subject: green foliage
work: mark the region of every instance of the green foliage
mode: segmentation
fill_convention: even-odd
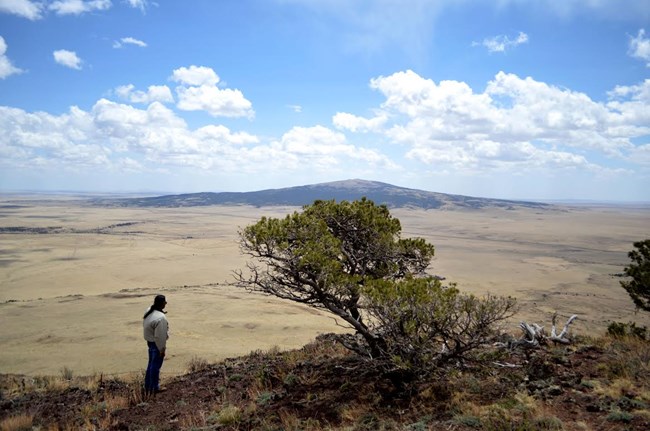
[[[612,336],[621,337],[626,335],[626,332],[627,324],[626,324],[622,322],[612,322],[608,325],[607,332],[608,334]]]
[[[259,405],[265,405],[269,403],[269,402],[273,400],[274,394],[271,392],[266,391],[259,394],[255,402]]]
[[[230,382],[238,382],[240,381],[245,377],[241,374],[236,373],[231,375],[230,374],[227,378],[227,381]]]
[[[423,274],[434,254],[434,246],[421,239],[400,239],[401,226],[399,221],[391,216],[386,206],[377,206],[370,200],[363,199],[355,202],[315,201],[313,205],[305,206],[302,212],[296,212],[281,219],[265,217],[239,232],[241,250],[262,264],[248,263],[248,274],[238,271],[235,276],[239,285],[254,291],[258,291],[330,311],[347,322],[361,334],[375,356],[380,355],[377,344],[378,340],[362,317],[361,300],[363,286],[377,279],[395,280],[409,276],[419,276]]]
[[[479,298],[473,295],[463,294],[455,287],[443,287],[437,278],[411,278],[394,282],[379,280],[369,285],[365,290],[368,300],[367,309],[372,321],[376,323],[376,330],[384,336],[386,355],[391,357],[393,364],[412,371],[426,371],[441,365],[453,359],[460,359],[492,337],[496,323],[512,315],[515,304],[514,298],[492,297]]]
[[[297,384],[298,382],[298,378],[295,374],[291,373],[288,373],[283,380],[284,385],[289,386],[293,386]]]
[[[607,415],[607,420],[613,422],[620,422],[627,423],[631,422],[634,417],[634,415],[628,412],[623,411],[619,410],[613,410]]]
[[[241,251],[256,260],[247,264],[247,272],[237,271],[235,275],[238,286],[327,310],[347,322],[360,337],[341,337],[340,341],[348,348],[362,355],[387,362],[402,369],[419,371],[452,358],[458,358],[485,341],[493,331],[494,323],[507,317],[514,306],[514,300],[490,297],[481,299],[460,293],[454,286],[443,287],[438,279],[427,275],[426,271],[434,255],[434,246],[421,238],[400,238],[401,224],[384,205],[376,205],[366,198],[354,202],[317,201],[282,219],[264,217],[239,232]]]
[[[476,416],[472,415],[456,415],[454,418],[454,422],[473,428],[477,428],[477,429],[482,427],[482,424],[480,418]]]
[[[552,416],[542,416],[533,420],[534,426],[535,424],[535,429],[544,430],[563,430],[564,426],[562,422],[559,418]]]
[[[636,326],[635,322],[624,323],[622,322],[613,322],[608,325],[607,332],[610,335],[616,337],[621,337],[630,336],[638,338],[644,341],[647,337],[647,326],[640,327]]]
[[[624,268],[624,274],[632,279],[631,280],[621,281],[620,284],[628,293],[634,302],[637,308],[650,312],[650,239],[633,243],[636,250],[629,251],[628,256],[632,262],[630,265]]]

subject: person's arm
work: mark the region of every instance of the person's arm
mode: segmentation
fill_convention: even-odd
[[[161,357],[165,357],[166,347],[166,343],[168,336],[168,323],[165,318],[161,318],[157,323],[154,330],[154,334],[155,342],[157,347],[160,352]]]

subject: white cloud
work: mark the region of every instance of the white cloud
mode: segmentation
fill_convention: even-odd
[[[606,103],[595,102],[585,94],[556,87],[530,78],[521,78],[516,75],[499,72],[483,92],[476,93],[465,82],[451,81],[436,82],[423,78],[411,70],[371,80],[370,87],[381,92],[386,99],[376,110],[375,117],[370,120],[350,114],[338,113],[332,120],[337,127],[353,131],[378,133],[391,142],[408,146],[406,157],[427,165],[448,166],[463,170],[493,170],[537,168],[577,168],[597,171],[604,169],[590,161],[589,154],[642,164],[644,157],[632,161],[631,154],[639,151],[631,140],[650,134],[650,79],[636,86],[618,87],[609,95],[616,99]]]
[[[383,124],[387,121],[387,117],[381,114],[373,118],[369,119],[353,115],[352,114],[339,112],[340,113],[335,114],[332,121],[336,128],[353,131],[351,132],[361,132],[376,131],[380,129]]]
[[[100,98],[88,112],[74,106],[63,115],[53,115],[42,112],[31,113],[18,109],[0,106],[0,129],[4,131],[0,138],[0,167],[40,169],[48,168],[116,172],[139,172],[183,168],[195,170],[197,174],[217,171],[238,174],[245,173],[256,174],[275,167],[285,172],[306,170],[332,173],[333,169],[348,173],[351,168],[376,167],[395,169],[396,165],[384,155],[375,150],[349,144],[343,134],[321,126],[292,128],[279,139],[263,144],[257,136],[244,132],[236,132],[222,125],[208,125],[191,130],[185,121],[159,102],[154,102],[142,109]],[[126,94],[131,94],[133,89],[127,89]]]
[[[53,166],[87,168],[102,167],[106,169],[135,169],[149,165],[191,167],[208,169],[228,164],[233,160],[243,160],[241,153],[247,145],[253,145],[259,142],[258,138],[245,132],[233,132],[224,126],[207,126],[194,130],[189,129],[185,121],[159,102],[153,102],[145,110],[100,98],[89,112],[73,106],[68,113],[57,115],[40,112],[30,113],[19,109],[0,106],[0,129],[4,131],[0,138],[0,154],[8,156],[0,161],[0,166],[30,166],[37,162]]]
[[[346,139],[342,133],[335,132],[323,126],[316,126],[312,127],[294,127],[283,135],[280,141],[282,148],[291,153],[318,155],[326,155],[344,151],[348,151],[353,148],[345,143]]]
[[[115,93],[120,97],[133,103],[141,103],[148,104],[156,101],[166,103],[170,103],[174,101],[171,91],[166,85],[158,86],[149,86],[146,92],[138,90],[135,90],[135,86],[131,84],[123,86],[115,88]]]
[[[220,80],[219,76],[214,71],[214,70],[208,67],[191,65],[190,68],[184,67],[174,70],[170,79],[181,84],[191,86],[201,86],[206,85],[210,86],[217,85]]]
[[[112,6],[111,0],[58,0],[51,3],[48,8],[53,11],[58,15],[79,15],[88,12],[106,10]]]
[[[645,29],[640,29],[636,37],[631,37],[629,44],[629,50],[628,52],[630,56],[640,59],[646,62],[646,66],[650,68],[650,38],[645,37]]]
[[[650,128],[650,79],[646,79],[644,82],[633,86],[618,86],[609,94],[612,100],[606,104],[607,108],[611,111],[611,124],[609,127],[610,133],[624,137],[628,136],[633,137],[638,137],[650,134],[649,130]]]
[[[57,115],[0,107],[0,168],[42,167],[118,171],[173,170],[187,168],[201,175],[213,172],[252,175],[272,170],[288,175],[298,173],[332,175],[354,175],[378,168],[383,172],[407,169],[415,176],[422,174],[422,169],[434,172],[452,172],[456,175],[514,173],[531,175],[560,171],[576,171],[608,175],[625,165],[650,167],[650,145],[633,144],[638,138],[650,135],[650,79],[636,85],[615,87],[608,102],[596,102],[584,94],[501,71],[479,92],[462,81],[433,81],[409,70],[371,79],[370,87],[384,97],[382,103],[370,109],[368,118],[343,112],[335,114],[332,121],[337,130],[319,125],[311,127],[293,127],[277,138],[261,138],[243,131],[234,131],[218,123],[192,129],[176,112],[163,104],[173,102],[172,89],[163,85],[140,90],[131,84],[116,88],[113,93],[132,103],[147,104],[142,108],[101,98],[88,112],[73,106],[68,113]],[[193,66],[175,70],[171,78],[178,83],[177,94],[196,91],[194,102],[202,108],[224,115],[247,111],[230,108],[215,109],[215,100],[232,90],[218,88],[219,77],[212,69]],[[598,164],[604,157],[613,160],[614,168],[606,169]],[[367,142],[380,142],[393,156],[389,158],[379,146],[369,146]],[[200,105],[200,95],[210,96]]]
[[[22,70],[14,66],[6,55],[7,48],[7,44],[2,36],[0,36],[0,79],[4,79],[14,74],[18,74],[23,72]]]
[[[77,55],[74,51],[63,50],[57,50],[53,52],[53,56],[55,61],[59,64],[73,69],[81,70],[82,61]]]
[[[178,98],[178,102],[177,107],[182,110],[189,111],[205,111],[215,117],[245,117],[252,118],[254,115],[251,102],[247,100],[239,90],[227,89],[220,89],[215,86],[208,86],[204,85],[199,87],[177,87],[176,91]]]
[[[280,140],[276,142],[275,146],[291,156],[288,160],[295,160],[301,163],[308,161],[309,166],[314,166],[320,169],[328,169],[341,165],[345,159],[361,161],[369,164],[382,166],[393,169],[397,166],[385,156],[374,150],[366,148],[361,148],[347,143],[345,135],[322,126],[306,127],[300,127],[296,126],[284,134]]]
[[[135,45],[139,47],[147,47],[147,44],[143,41],[136,39],[132,37],[125,37],[118,40],[120,41],[115,41],[113,45],[114,48],[120,48],[124,46],[125,44],[128,45]]]
[[[244,132],[232,133],[229,129],[222,125],[209,125],[197,129],[194,134],[199,140],[206,142],[226,142],[238,146],[259,143],[259,139],[255,136]]]
[[[110,151],[97,140],[91,117],[88,113],[73,106],[67,114],[55,116],[43,112],[29,113],[19,109],[4,107],[0,107],[0,127],[3,131],[0,141],[0,147],[5,154],[12,154],[12,158],[1,163],[6,166],[28,166],[33,163],[44,165],[73,166],[90,168],[105,165],[108,161]]]
[[[613,90],[608,93],[611,99],[623,99],[628,98],[648,104],[650,104],[650,79],[646,79],[644,82],[637,85],[629,86],[618,86]]]
[[[291,104],[289,105],[285,105],[294,112],[297,113],[301,113],[302,111],[302,106],[300,105],[295,105]]]
[[[130,173],[136,173],[143,172],[147,170],[145,166],[136,160],[129,157],[125,157],[116,161],[115,165],[118,171]]]
[[[497,52],[504,52],[510,49],[522,44],[527,43],[529,39],[527,34],[520,31],[516,38],[512,39],[505,35],[494,36],[494,37],[484,39],[482,42],[473,42],[473,46],[483,45],[490,53]]]
[[[0,12],[2,12],[17,15],[32,20],[36,20],[42,18],[42,3],[28,0],[0,0]]]
[[[184,67],[174,70],[170,79],[180,83],[176,90],[178,101],[177,107],[182,110],[191,111],[205,111],[216,117],[245,117],[252,118],[254,114],[251,102],[245,98],[240,90],[234,89],[222,89],[217,86],[220,80],[219,76],[210,67],[196,66],[192,65],[188,68]]]
[[[149,1],[147,0],[126,0],[126,3],[130,5],[132,8],[136,8],[141,10],[144,13],[146,9],[149,5]]]

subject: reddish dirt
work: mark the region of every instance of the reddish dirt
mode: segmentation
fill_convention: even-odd
[[[498,362],[514,367],[496,366],[496,359],[484,365],[468,365],[441,370],[436,376],[406,384],[387,376],[363,360],[319,342],[296,352],[255,354],[206,366],[202,369],[167,381],[164,392],[144,400],[138,399],[136,390],[125,383],[114,381],[104,382],[94,391],[71,388],[59,392],[29,393],[0,399],[0,419],[26,412],[34,415],[34,425],[46,427],[57,425],[63,429],[93,425],[96,429],[129,430],[170,430],[193,429],[247,430],[286,430],[291,423],[298,424],[295,429],[352,429],[356,430],[391,429],[432,430],[441,429],[464,430],[482,429],[477,419],[466,415],[459,420],[458,398],[479,406],[499,405],[509,411],[506,416],[492,418],[491,429],[534,430],[568,429],[615,430],[650,430],[650,415],[638,414],[640,410],[649,412],[647,374],[649,357],[642,357],[638,375],[615,367],[626,365],[621,352],[608,347],[585,345],[578,347],[547,348],[528,353],[512,352],[498,357]],[[515,394],[528,394],[544,406],[546,419],[532,417],[522,423],[525,414],[513,402]],[[120,396],[130,398],[129,406],[108,412],[96,411],[103,401]],[[629,384],[616,391],[598,391],[594,382],[605,385],[624,375]],[[224,406],[238,406],[239,418],[233,424],[217,418]]]

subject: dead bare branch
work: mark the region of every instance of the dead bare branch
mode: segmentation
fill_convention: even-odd
[[[540,346],[546,345],[550,342],[564,344],[571,344],[571,340],[568,336],[569,325],[577,319],[577,315],[572,315],[567,321],[559,335],[558,336],[556,328],[557,312],[552,316],[552,325],[550,337],[544,332],[544,327],[535,323],[529,324],[525,322],[521,322],[519,326],[523,332],[523,336],[518,340],[508,343],[508,347],[536,348]]]

